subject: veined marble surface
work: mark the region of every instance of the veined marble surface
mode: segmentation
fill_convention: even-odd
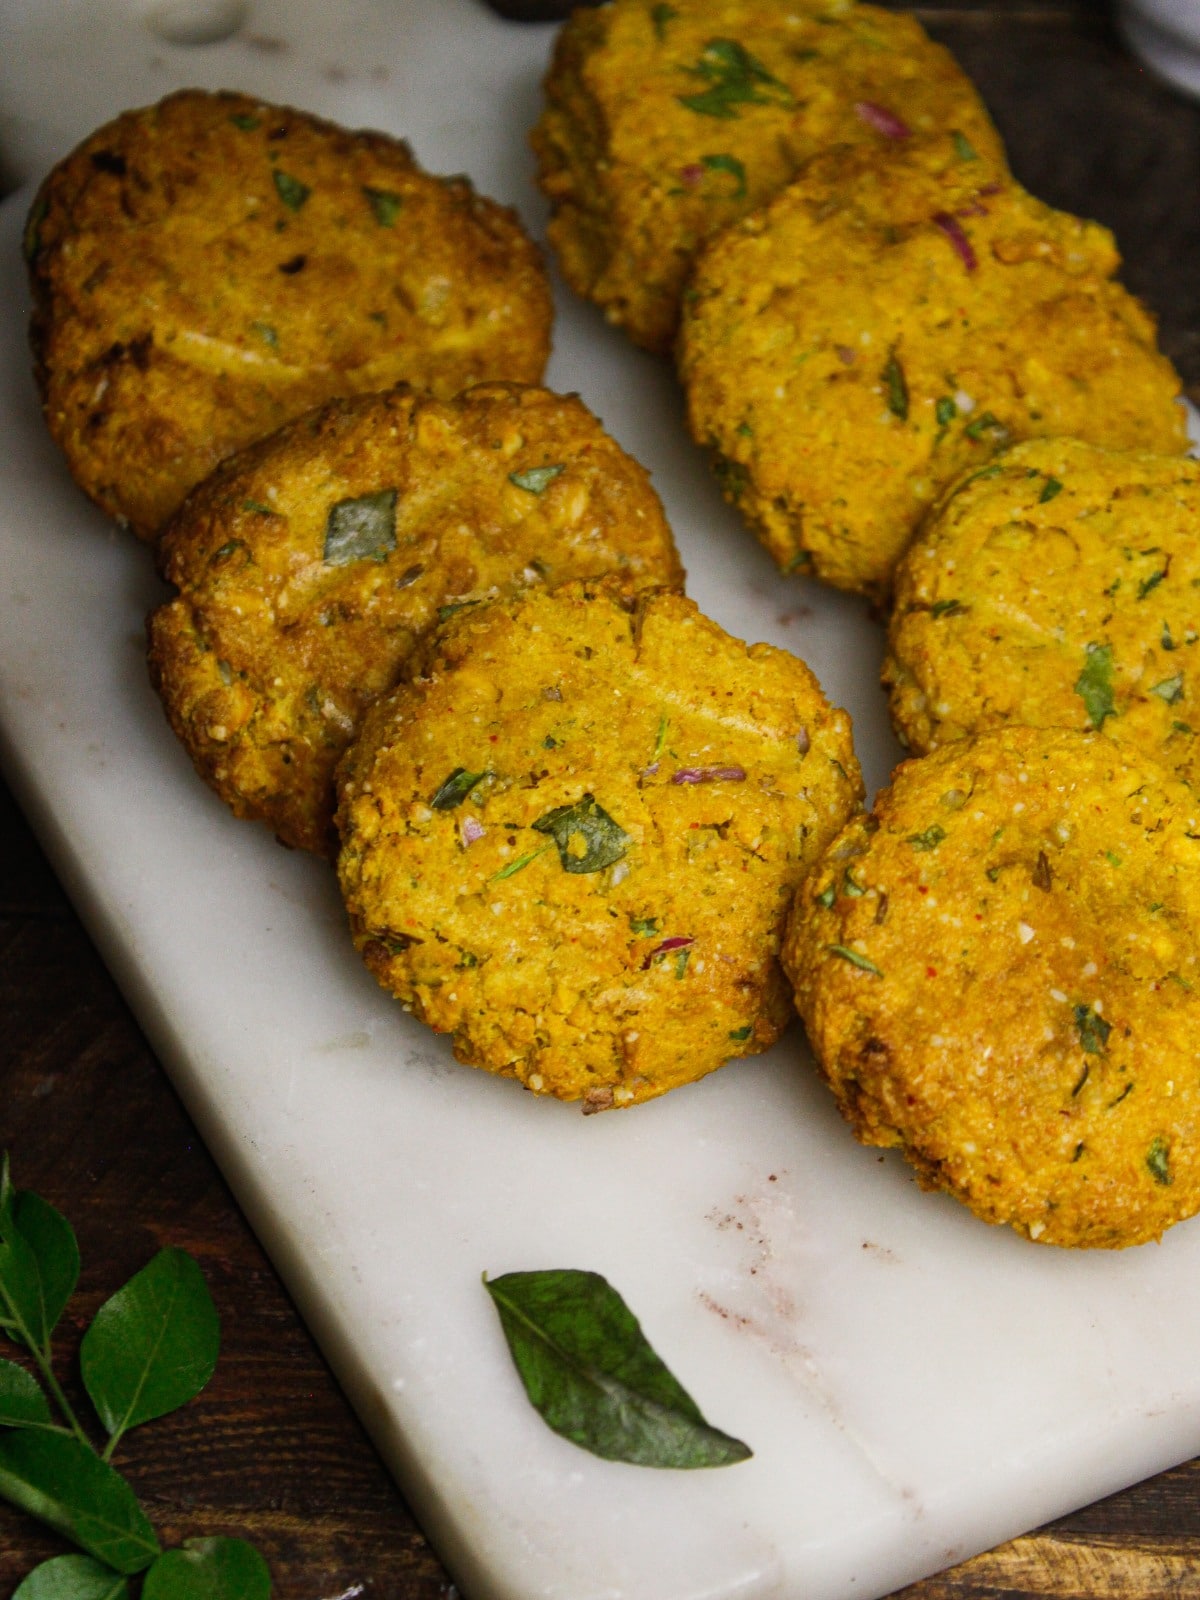
[[[1200,1222],[1134,1252],[1074,1254],[1034,1247],[917,1188],[902,1160],[857,1147],[818,1080],[798,1029],[769,1053],[636,1110],[591,1118],[465,1067],[378,989],[351,949],[329,865],[280,850],[264,829],[235,821],[194,776],[146,681],[142,617],[161,594],[148,555],[83,501],[43,428],[29,372],[19,239],[28,190],[0,214],[0,756],[58,868],[223,1169],[367,1424],[470,1600],[868,1600],[1200,1450]],[[504,23],[472,0],[10,0],[0,20],[0,145],[11,173],[32,179],[101,120],[185,84],[236,88],[405,136],[430,171],[463,171],[542,230],[526,139],[553,30]],[[869,786],[879,785],[897,758],[877,680],[883,633],[859,601],[780,577],[720,498],[682,423],[682,401],[667,365],[638,352],[564,292],[548,382],[581,393],[618,439],[652,470],[689,568],[689,593],[732,633],[789,646],[813,665],[830,697],[850,709]],[[657,1472],[598,1461],[551,1434],[525,1401],[479,1275],[550,1266],[591,1268],[610,1278],[710,1420],[752,1444],[750,1463],[709,1473]]]

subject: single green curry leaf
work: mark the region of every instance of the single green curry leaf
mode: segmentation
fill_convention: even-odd
[[[614,864],[624,856],[631,839],[615,821],[595,800],[591,793],[585,793],[576,803],[556,807],[532,823],[534,830],[552,836],[558,848],[562,868],[569,873],[580,874],[595,872]]]
[[[73,1436],[30,1430],[17,1430],[0,1437],[0,1496],[45,1522],[119,1573],[135,1573],[147,1566],[159,1552],[158,1542],[131,1489],[115,1470]]]
[[[39,1350],[44,1350],[46,1337],[42,1282],[36,1252],[16,1223],[17,1196],[10,1183],[7,1156],[0,1167],[0,1325],[18,1342]]]
[[[55,1427],[46,1397],[33,1375],[17,1364],[7,1360],[0,1360],[0,1427]]]
[[[649,1345],[635,1317],[617,1292],[599,1274],[569,1269],[511,1273],[484,1283],[496,1307],[513,1360],[532,1404],[551,1428],[570,1441],[606,1459],[662,1468],[716,1467],[746,1460],[752,1453],[746,1445],[707,1424],[696,1405]]]
[[[124,1430],[176,1409],[199,1393],[212,1375],[219,1352],[219,1320],[199,1266],[186,1251],[172,1248],[161,1250],[149,1263],[103,1305],[83,1338],[80,1357],[83,1382],[110,1437],[109,1454]]]
[[[451,810],[461,804],[485,775],[483,771],[471,773],[460,767],[452,770],[431,798],[429,804],[436,810]]]
[[[73,1228],[64,1216],[34,1193],[20,1190],[15,1196],[13,1213],[17,1228],[32,1248],[37,1261],[42,1299],[43,1338],[48,1341],[77,1283],[80,1265],[79,1252]]]
[[[1075,691],[1082,699],[1092,727],[1099,730],[1108,717],[1116,715],[1112,683],[1113,661],[1111,644],[1100,645],[1093,643],[1087,646],[1083,668],[1074,686]]]
[[[270,1576],[266,1563],[255,1547],[242,1539],[229,1537],[211,1537],[186,1541],[183,1547],[163,1552],[146,1574],[140,1600],[268,1600],[271,1592]]]
[[[396,511],[398,492],[394,487],[339,501],[332,506],[327,517],[323,554],[326,565],[339,566],[366,559],[381,561],[396,547]]]
[[[11,1600],[128,1600],[130,1590],[125,1577],[87,1554],[73,1553],[52,1558],[32,1570],[14,1592]]]

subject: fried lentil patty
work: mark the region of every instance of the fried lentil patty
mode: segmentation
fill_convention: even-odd
[[[580,400],[525,386],[492,382],[444,402],[400,390],[332,402],[232,458],[191,494],[162,536],[165,574],[180,592],[149,621],[151,671],[170,720],[203,777],[239,815],[266,821],[289,845],[332,853],[333,771],[371,699],[393,685],[417,638],[445,612],[527,583],[548,584],[615,571],[627,585],[681,585],[683,576],[662,508],[643,468],[618,447]]]
[[[1045,206],[982,161],[966,161],[950,137],[916,141],[882,167],[866,152],[845,149],[819,158],[769,206],[714,239],[699,263],[681,327],[680,361],[693,435],[711,450],[723,487],[784,571],[804,566],[835,586],[882,597],[915,526],[939,493],[963,472],[986,466],[998,445],[1033,436],[1070,435],[1107,447],[1182,453],[1187,443],[1179,377],[1156,348],[1153,320],[1114,278],[1120,259],[1108,230]]]
[[[340,877],[357,946],[379,981],[425,1022],[450,1035],[458,1058],[593,1110],[644,1100],[770,1045],[791,1015],[777,952],[790,896],[816,854],[860,803],[862,788],[846,715],[829,707],[809,669],[783,650],[734,640],[678,593],[645,591],[633,602],[609,581],[533,591],[455,615],[413,659],[404,682],[372,708],[339,773]]]
[[[1113,738],[1130,740],[1195,786],[1200,774],[1200,463],[1187,458],[1105,451],[1073,440],[1038,440],[1016,446],[941,503],[900,561],[884,677],[899,738],[917,755],[975,730],[1016,722],[1050,727],[1101,728]]]
[[[379,390],[401,379],[444,396],[485,378],[538,381],[548,354],[552,306],[542,261],[513,213],[474,193],[466,178],[435,178],[418,167],[405,143],[376,132],[354,133],[296,110],[233,94],[184,90],[147,109],[127,112],[93,134],[49,174],[33,205],[25,238],[35,302],[33,347],[46,420],[80,486],[103,508],[147,539],[221,458],[334,395]]]
[[[916,134],[953,129],[963,148],[1003,165],[1002,145],[976,92],[945,49],[933,43],[913,17],[874,6],[843,2],[769,5],[759,0],[677,0],[670,6],[619,0],[597,10],[577,10],[559,35],[545,86],[546,108],[532,136],[543,188],[555,209],[549,232],[567,281],[646,348],[666,353],[672,346],[686,274],[701,242],[772,195],[816,152],[836,143],[864,143],[877,163]]]
[[[859,1140],[902,1150],[925,1188],[946,1190],[983,1218],[1050,1245],[1116,1247],[1150,1240],[1200,1208],[1200,1088],[1194,1066],[1200,1019],[1200,801],[1152,760],[1099,734],[1015,727],[960,740],[900,767],[870,816],[850,823],[799,892],[782,955],[820,1067]]]

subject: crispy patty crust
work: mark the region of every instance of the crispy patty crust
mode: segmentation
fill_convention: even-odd
[[[723,488],[785,571],[804,566],[835,586],[883,597],[899,556],[930,503],[962,472],[985,466],[998,445],[1033,436],[1072,435],[1103,446],[1180,453],[1188,445],[1178,375],[1156,348],[1153,320],[1114,278],[1120,259],[1108,230],[1045,206],[984,162],[965,160],[950,137],[915,142],[883,167],[867,151],[843,150],[819,158],[767,208],[717,237],[701,258],[683,318],[680,361],[694,437],[712,451]]]
[[[1148,757],[1096,734],[1016,727],[960,740],[900,767],[870,816],[850,823],[799,891],[782,957],[821,1069],[860,1141],[902,1149],[925,1188],[946,1190],[982,1217],[1049,1245],[1119,1247],[1150,1240],[1200,1208],[1200,1088],[1194,1067],[1200,1019],[1200,801]]]
[[[521,586],[618,572],[627,586],[681,585],[683,576],[669,528],[645,470],[620,449],[577,397],[493,382],[441,402],[404,389],[332,402],[234,457],[193,492],[162,536],[165,574],[180,592],[149,620],[150,666],[170,720],[203,777],[239,815],[264,820],[291,846],[333,853],[334,769],[371,699],[394,684],[417,638],[448,611]]]
[[[378,132],[351,132],[302,112],[234,94],[184,90],[147,109],[127,112],[93,134],[49,174],[33,205],[25,237],[35,302],[32,345],[46,420],[79,483],[95,502],[149,540],[190,489],[225,456],[332,396],[382,389],[402,379],[445,397],[484,378],[540,380],[548,353],[552,306],[543,264],[514,213],[474,193],[466,178],[441,179],[423,172],[404,143]]]
[[[862,790],[846,715],[829,707],[809,669],[785,651],[732,639],[680,594],[645,591],[633,602],[611,582],[533,591],[454,616],[413,659],[405,682],[372,708],[340,771],[340,876],[356,943],[378,980],[424,1021],[451,1035],[458,1058],[593,1110],[645,1100],[771,1044],[791,1014],[777,952],[790,895],[817,853],[860,803]]]
[[[532,137],[543,187],[554,208],[549,234],[568,282],[647,349],[669,352],[678,320],[679,300],[694,254],[707,237],[764,202],[816,152],[835,143],[864,143],[877,163],[915,135],[954,129],[963,147],[1002,165],[1002,145],[976,92],[945,49],[931,41],[913,17],[876,6],[843,2],[771,5],[760,0],[676,0],[669,7],[640,0],[616,0],[597,10],[577,10],[560,32],[545,86],[546,106]]]
[[[917,755],[976,730],[1012,723],[1098,729],[1119,740],[1129,739],[1196,787],[1200,772],[1200,464],[1193,459],[1106,451],[1072,440],[1037,440],[1014,447],[938,505],[899,564],[884,677],[899,738]]]

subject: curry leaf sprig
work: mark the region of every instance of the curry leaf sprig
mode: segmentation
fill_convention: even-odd
[[[254,1546],[238,1538],[201,1538],[165,1552],[131,1487],[110,1463],[126,1431],[183,1406],[202,1390],[213,1374],[219,1349],[219,1320],[196,1260],[182,1249],[164,1248],[101,1307],[83,1337],[79,1359],[83,1384],[107,1438],[97,1450],[53,1371],[52,1337],[76,1285],[81,1261],[73,1229],[61,1214],[37,1195],[12,1188],[7,1155],[0,1162],[0,1333],[22,1350],[38,1376],[22,1363],[0,1357],[0,1497],[51,1526],[84,1552],[55,1557],[29,1572],[11,1600],[131,1600],[139,1583],[141,1600],[268,1600],[271,1586],[266,1564]]]

